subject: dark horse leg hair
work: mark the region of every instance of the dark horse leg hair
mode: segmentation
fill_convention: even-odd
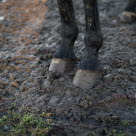
[[[98,65],[98,52],[101,47],[103,43],[103,36],[102,38],[100,23],[99,18],[98,5],[97,0],[83,0],[84,2],[85,17],[86,21],[86,25],[85,42],[85,51],[84,56],[80,64],[79,65],[79,69],[90,70],[95,71],[95,70],[97,71],[99,66]]]
[[[72,0],[57,0],[59,8],[60,15],[61,19],[61,42],[60,46],[54,55],[54,58],[66,59],[73,60],[75,59],[75,56],[73,50],[74,43],[77,37],[79,32],[75,17],[75,13],[74,12]]]
[[[85,49],[84,56],[82,60],[79,65],[78,69],[74,78],[73,83],[74,85],[84,89],[92,88],[96,82],[101,76],[101,72],[99,68],[98,57],[98,52],[101,47],[103,43],[103,38],[101,33],[101,29],[100,25],[98,7],[97,0],[83,0],[84,2],[85,15],[86,23],[85,41]]]
[[[129,0],[129,1],[125,9],[123,10],[125,11],[132,12],[136,12],[136,0]]]

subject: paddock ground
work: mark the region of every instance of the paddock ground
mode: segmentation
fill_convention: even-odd
[[[99,56],[100,62],[103,68],[103,78],[97,83],[93,89],[83,90],[73,86],[72,82],[76,69],[76,68],[72,71],[63,75],[60,75],[49,73],[48,69],[51,61],[52,55],[54,53],[60,42],[60,20],[56,0],[9,0],[6,2],[0,2],[0,81],[0,119],[3,115],[7,115],[10,110],[21,114],[25,108],[31,113],[39,114],[39,112],[45,112],[53,114],[53,120],[50,124],[53,129],[49,131],[46,135],[51,136],[130,136],[136,136],[136,24],[124,24],[119,21],[119,17],[125,6],[128,1],[122,0],[100,0],[99,2],[100,16],[102,31],[104,38],[104,44],[100,51]],[[83,6],[82,0],[73,0],[76,13],[77,20],[80,30],[79,36],[75,43],[75,53],[80,60],[84,51],[84,38],[85,26]],[[0,126],[0,132],[2,132],[4,128]],[[4,134],[7,134],[4,129]]]

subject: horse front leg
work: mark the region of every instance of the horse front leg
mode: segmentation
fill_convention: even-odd
[[[99,78],[101,74],[100,73],[98,59],[98,52],[101,47],[103,43],[103,38],[101,33],[101,29],[100,25],[98,7],[97,0],[84,0],[85,17],[86,21],[86,25],[85,42],[85,49],[84,56],[82,60],[79,65],[78,69],[74,78],[73,84],[77,86],[84,89],[85,88],[90,88],[94,85],[95,81]]]
[[[74,61],[75,63],[76,58],[74,54],[73,49],[74,43],[77,37],[79,32],[75,17],[75,13],[74,12],[72,0],[57,0],[60,13],[61,21],[61,42],[60,46],[56,52],[55,51],[54,58],[52,60],[49,70],[53,72],[62,73],[63,73],[68,70],[70,70],[74,65]]]
[[[126,7],[122,13],[121,20],[123,22],[128,23],[135,22],[136,20],[136,0],[129,0],[129,1]]]

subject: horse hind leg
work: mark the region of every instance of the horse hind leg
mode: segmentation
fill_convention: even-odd
[[[129,0],[129,1],[126,7],[122,13],[121,18],[121,22],[125,23],[129,23],[136,22],[136,0]]]
[[[79,31],[78,28],[75,17],[75,13],[74,12],[72,0],[57,0],[60,13],[61,21],[61,43],[59,47],[55,53],[49,68],[49,71],[60,73],[63,73],[72,69],[73,69],[75,62],[76,58],[73,50],[74,44],[75,41],[78,36]]]
[[[75,85],[81,88],[85,89],[92,88],[95,83],[101,76],[101,72],[98,61],[98,52],[101,47],[103,43],[103,38],[101,33],[101,29],[100,25],[98,7],[97,0],[84,0],[84,5],[86,22],[86,26],[85,41],[85,49],[84,56],[78,67],[78,69],[75,76],[73,81],[74,85]]]

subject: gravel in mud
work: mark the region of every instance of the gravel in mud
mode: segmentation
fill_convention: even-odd
[[[62,130],[49,135],[64,136],[64,135],[71,136],[129,136],[136,136],[136,30],[136,24],[123,24],[119,22],[119,17],[127,2],[124,0],[100,0],[99,3],[101,26],[104,37],[104,44],[99,54],[100,62],[103,68],[103,78],[95,85],[93,89],[85,90],[73,86],[72,81],[77,68],[72,71],[63,75],[53,74],[48,71],[52,56],[60,42],[60,23],[59,14],[56,1],[54,0],[34,0],[36,1],[28,0],[21,1],[9,0],[8,1],[0,4],[0,16],[4,16],[4,20],[0,20],[0,106],[2,111],[11,105],[11,103],[15,103],[19,107],[17,111],[21,112],[24,105],[31,108],[35,107],[42,111],[48,111],[56,114],[56,122],[55,126],[59,126]],[[75,44],[75,51],[76,55],[80,60],[83,55],[84,49],[84,38],[85,26],[83,6],[82,0],[76,0],[74,3],[77,19],[80,30],[79,36]]]

